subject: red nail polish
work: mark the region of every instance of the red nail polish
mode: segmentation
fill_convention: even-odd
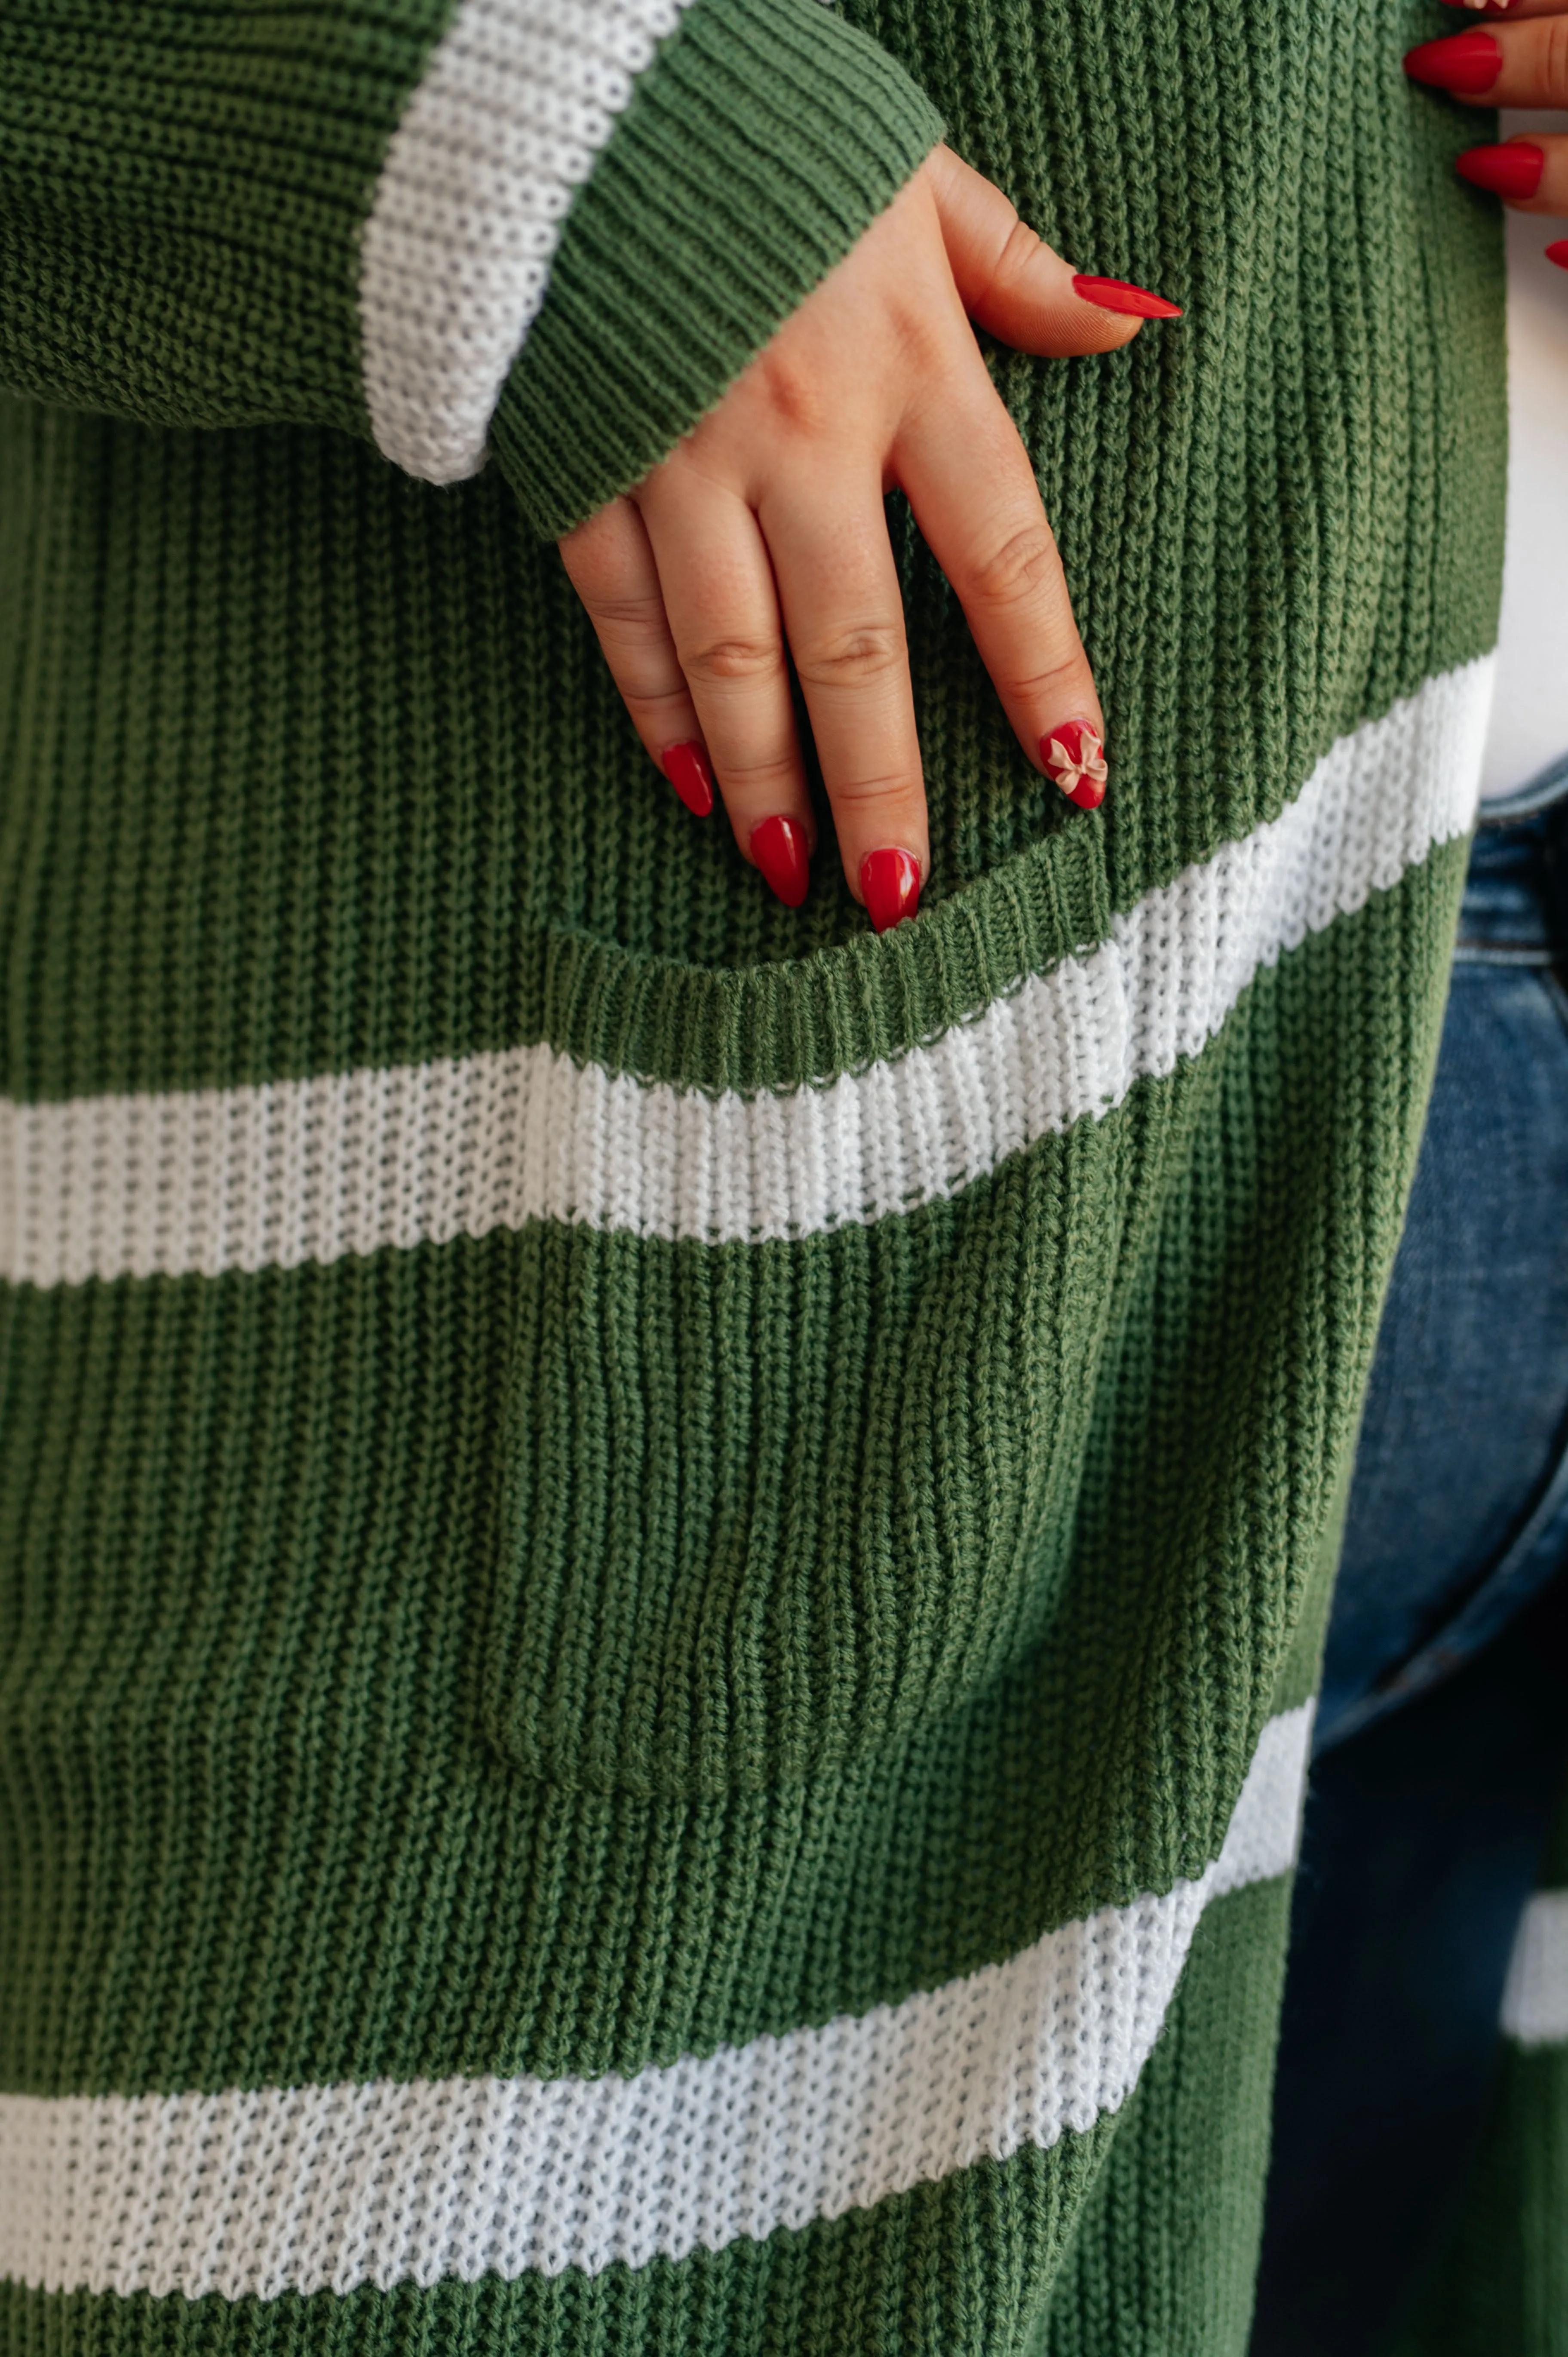
[[[906,850],[886,847],[868,854],[861,865],[860,880],[863,898],[875,930],[880,934],[916,914],[918,907],[921,879],[918,864]]]
[[[661,756],[661,764],[668,779],[684,805],[697,817],[706,817],[714,810],[714,795],[712,773],[703,747],[694,742],[684,742],[667,748]]]
[[[1133,284],[1102,276],[1075,274],[1072,281],[1074,291],[1083,300],[1112,312],[1148,318],[1175,318],[1183,316],[1182,307]]]
[[[1509,199],[1528,199],[1535,195],[1544,168],[1545,152],[1531,142],[1520,140],[1499,145],[1479,146],[1462,152],[1455,160],[1455,167],[1461,177],[1473,185]]]
[[[805,830],[790,818],[777,814],[759,823],[750,834],[750,853],[765,879],[778,898],[789,909],[798,909],[805,899],[811,879]]]
[[[1102,738],[1094,725],[1083,720],[1071,720],[1059,725],[1040,739],[1040,757],[1044,769],[1071,802],[1085,809],[1096,808],[1105,796],[1108,775]]]
[[[1568,237],[1552,242],[1544,250],[1546,259],[1560,267],[1568,270]]]
[[[1493,36],[1479,29],[1418,45],[1405,55],[1402,63],[1407,76],[1422,83],[1455,94],[1477,95],[1490,89],[1499,75],[1503,59],[1501,49]]]

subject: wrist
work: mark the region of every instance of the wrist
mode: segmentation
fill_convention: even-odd
[[[812,0],[694,0],[638,88],[565,223],[543,308],[501,394],[490,432],[497,456],[542,537],[557,537],[643,476],[706,411],[909,178],[940,136],[940,121],[923,94],[883,51]]]

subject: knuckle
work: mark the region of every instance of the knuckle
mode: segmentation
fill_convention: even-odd
[[[767,404],[776,425],[812,439],[821,435],[828,420],[828,408],[820,372],[795,357],[789,349],[773,346],[767,348],[752,364],[753,384]]]
[[[738,797],[743,805],[788,805],[800,801],[803,792],[798,763],[789,748],[751,750],[744,746],[725,748],[719,765],[722,787],[726,798]]]
[[[857,625],[830,635],[797,652],[797,667],[804,685],[854,687],[873,683],[901,668],[906,658],[902,630],[890,623]]]
[[[633,682],[622,685],[622,695],[634,719],[655,725],[665,716],[673,712],[683,712],[689,701],[688,690],[683,680],[669,685]]]
[[[1069,654],[1008,681],[1008,690],[1022,700],[1056,702],[1077,696],[1092,688],[1092,675],[1080,647],[1076,646]]]
[[[1012,287],[1029,272],[1041,248],[1042,241],[1032,228],[1015,216],[995,255],[985,290],[989,296]]]
[[[662,597],[656,591],[626,596],[595,595],[584,599],[596,625],[625,640],[663,639],[667,631]]]
[[[1060,574],[1053,538],[1043,521],[1023,526],[979,558],[972,568],[970,585],[973,595],[989,604],[1002,608],[1036,599],[1056,587]]]
[[[1545,86],[1540,102],[1554,107],[1568,106],[1568,16],[1555,16],[1542,21],[1541,72]]]
[[[745,684],[768,682],[780,673],[783,663],[782,647],[775,638],[740,636],[704,641],[681,652],[682,665],[689,680],[709,685]]]
[[[1094,688],[1094,678],[1081,640],[1073,628],[1068,625],[1051,634],[1040,650],[1040,661],[1010,675],[1006,684],[1015,695],[1081,695],[1085,688]]]
[[[928,380],[942,382],[950,381],[953,358],[952,322],[942,314],[933,314],[928,305],[908,297],[895,300],[889,307],[889,320],[897,359],[897,375],[907,386]]]
[[[888,813],[889,823],[908,833],[919,812],[919,783],[908,773],[891,772],[836,780],[830,797],[836,808],[852,809],[863,823],[869,813]]]

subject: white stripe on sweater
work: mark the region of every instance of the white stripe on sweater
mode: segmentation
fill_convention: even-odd
[[[1200,1879],[1051,1932],[1021,1955],[897,2004],[619,2079],[485,2078],[137,2097],[0,2097],[0,2274],[39,2288],[264,2298],[328,2289],[647,2264],[837,2216],[974,2164],[1083,2132],[1126,2100],[1160,2030],[1205,1904],[1228,1891],[1284,1874],[1294,1860],[1311,1718],[1309,1704],[1268,1722],[1243,1786],[1220,1857]]]
[[[755,1240],[817,1234],[950,1195],[1040,1138],[1116,1107],[1137,1079],[1163,1075],[1202,1049],[1260,969],[1367,900],[1471,823],[1491,676],[1487,661],[1428,682],[1416,696],[1335,746],[1283,815],[1142,899],[1101,946],[1036,978],[925,1046],[824,1085],[748,1098],[646,1083],[536,1046],[403,1067],[222,1090],[0,1104],[0,1276],[41,1286],[105,1278],[285,1267],[510,1229],[543,1218],[668,1239]]]
[[[1536,1893],[1523,1912],[1511,1959],[1501,2011],[1502,2032],[1527,2048],[1568,2043],[1568,1889]]]
[[[687,0],[461,0],[392,137],[362,236],[360,304],[365,396],[374,438],[384,455],[418,479],[446,484],[475,474],[483,462],[489,423],[509,371],[542,303],[564,220],[662,37],[672,30]]]

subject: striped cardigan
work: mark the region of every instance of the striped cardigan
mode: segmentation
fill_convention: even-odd
[[[1430,1074],[1474,795],[1498,599],[1504,436],[1497,221],[1449,168],[1471,120],[1400,76],[1416,0],[6,0],[0,21],[0,2338],[6,2357],[483,2348],[610,2356],[1239,2352],[1246,2343],[1287,1895],[1337,1510]],[[920,918],[875,938],[826,852],[796,913],[649,770],[549,543],[671,447],[946,132],[1079,266],[1153,282],[1187,307],[1182,335],[1069,364],[990,355],[1038,471],[1109,716],[1113,784],[1100,813],[1071,809],[1019,754],[938,570],[895,500],[934,846]]]

